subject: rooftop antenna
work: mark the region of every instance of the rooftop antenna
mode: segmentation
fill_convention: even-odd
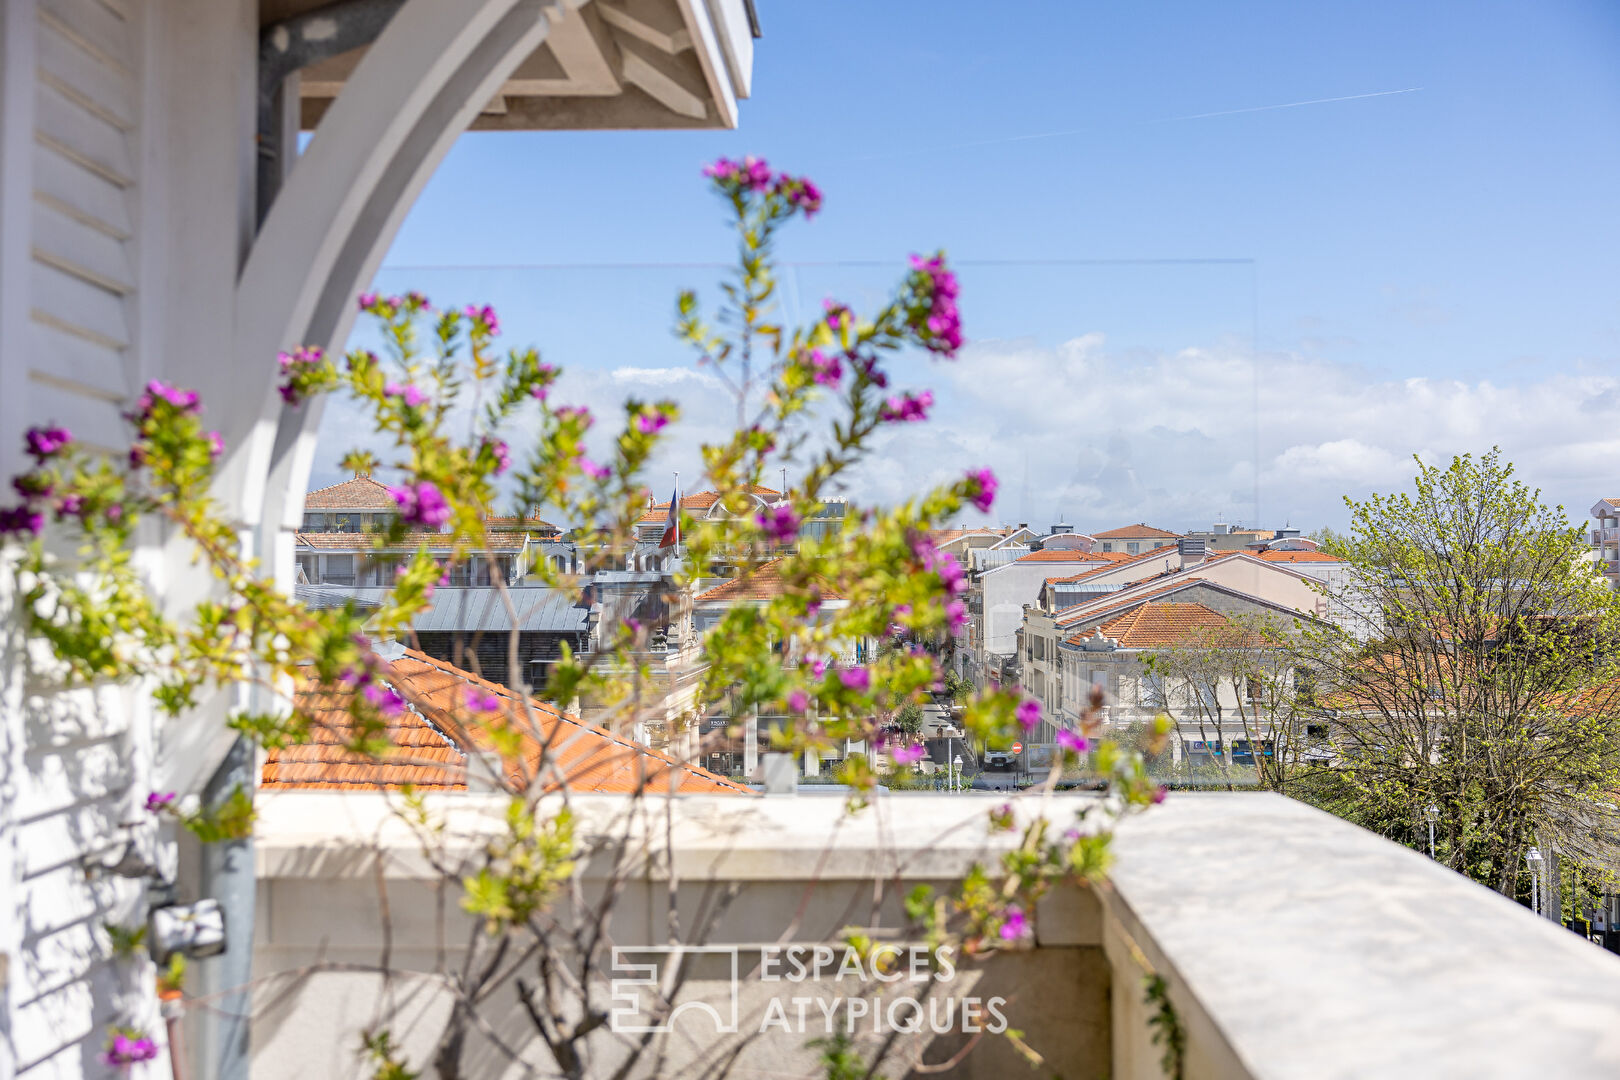
[[[1029,452],[1027,446],[1024,457],[1024,465],[1020,499],[1020,517],[1026,521],[1030,520],[1028,511]]]

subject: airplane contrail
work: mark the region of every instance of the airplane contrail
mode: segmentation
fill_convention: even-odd
[[[1217,117],[1292,108],[1304,106],[1414,93],[1420,91],[1423,87],[1406,88],[1325,98],[1212,112],[1165,118],[1155,122],[1170,122]]]
[[[1163,118],[1144,122],[1157,124],[1293,108],[1312,105],[1408,94],[1422,91],[1423,87],[1405,88],[1301,101]],[[930,146],[928,152],[969,149],[1027,141],[1076,136],[1090,133],[1093,129],[1081,128],[1007,136],[1000,136],[979,140]],[[862,155],[852,160],[865,161],[909,156],[921,150],[901,150]]]

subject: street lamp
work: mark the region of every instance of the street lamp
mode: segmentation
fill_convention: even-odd
[[[961,756],[957,755],[954,759],[954,767],[955,773],[954,790],[961,791],[961,784],[963,760]]]
[[[1428,824],[1429,844],[1429,853],[1432,861],[1435,857],[1435,824],[1439,815],[1439,808],[1432,803],[1426,807],[1424,814]]]
[[[1525,858],[1532,874],[1532,888],[1533,910],[1537,915],[1541,915],[1540,872],[1543,859],[1541,854],[1536,847],[1530,847],[1526,853]]]

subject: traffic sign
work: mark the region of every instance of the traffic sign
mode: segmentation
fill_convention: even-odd
[[[1016,741],[1011,745],[1011,751],[1014,755],[1018,755],[1022,753],[1024,749],[1023,743]]]

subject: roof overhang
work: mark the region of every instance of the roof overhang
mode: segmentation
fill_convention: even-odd
[[[554,0],[546,5],[552,24],[544,43],[523,61],[471,125],[472,130],[712,129],[737,127],[737,101],[750,95],[754,31],[751,0]],[[354,49],[303,69],[299,77],[300,120],[303,130],[314,130],[370,46]],[[262,27],[323,7],[327,0],[260,0]]]

